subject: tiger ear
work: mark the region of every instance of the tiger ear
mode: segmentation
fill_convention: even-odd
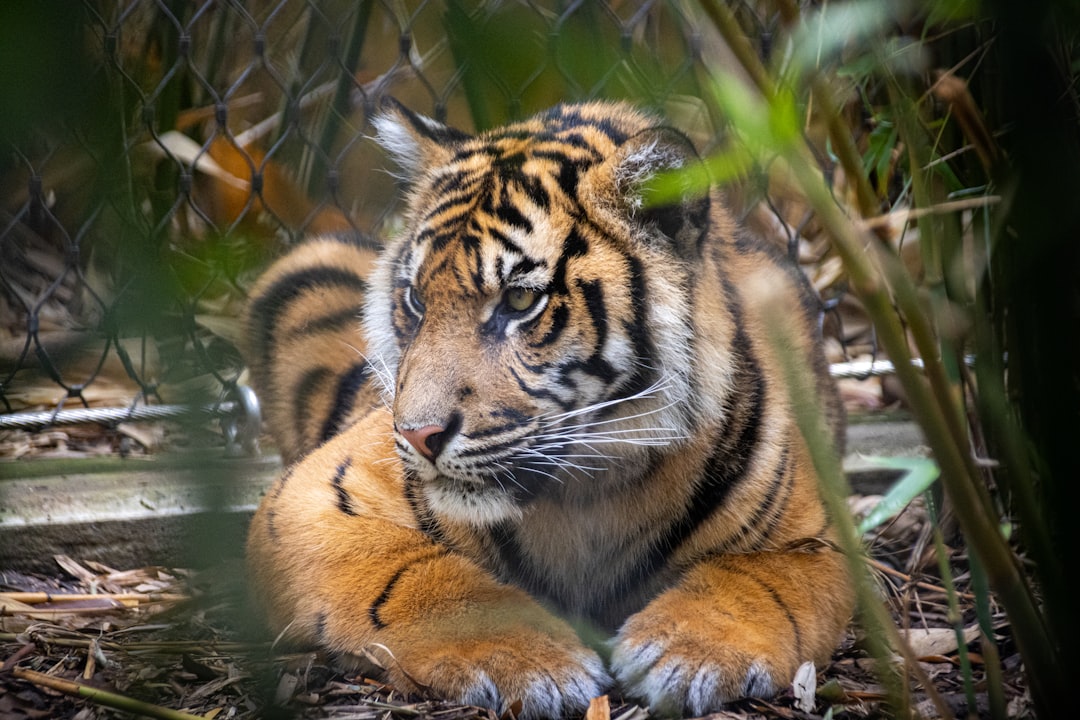
[[[679,173],[680,169],[690,171],[702,162],[690,139],[674,129],[659,127],[644,131],[630,138],[619,148],[614,173],[615,184],[631,217],[653,235],[659,233],[671,244],[677,255],[689,259],[697,256],[701,242],[709,229],[710,201],[709,192],[694,186],[688,173]],[[662,177],[666,187],[662,199],[655,191],[657,182]],[[675,189],[674,197],[667,191]]]
[[[390,155],[404,171],[406,180],[411,180],[429,167],[449,159],[452,146],[469,139],[469,135],[425,116],[413,112],[392,98],[387,97],[382,100],[380,111],[372,120],[376,130],[376,140]]]

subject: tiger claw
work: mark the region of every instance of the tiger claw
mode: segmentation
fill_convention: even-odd
[[[653,713],[663,716],[691,715],[698,716],[717,711],[725,704],[743,697],[772,697],[779,689],[772,672],[761,662],[722,664],[707,658],[692,659],[666,647],[664,643],[650,642],[638,645],[625,641],[616,643],[611,662],[613,673],[625,692],[646,702]]]

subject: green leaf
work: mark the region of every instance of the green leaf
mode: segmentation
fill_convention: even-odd
[[[732,128],[751,146],[766,146],[770,144],[769,135],[769,111],[766,103],[759,93],[750,89],[741,79],[729,74],[720,74],[712,85],[714,96],[725,117],[729,120]]]
[[[860,534],[868,532],[894,517],[914,499],[926,491],[940,475],[940,471],[935,461],[924,458],[892,458],[871,456],[862,459],[871,465],[883,468],[906,471],[904,475],[894,484],[874,509],[863,519],[858,528]]]
[[[792,69],[799,73],[810,73],[841,58],[844,53],[851,55],[852,48],[869,49],[885,32],[892,23],[902,15],[904,3],[887,0],[860,0],[862,1],[826,5],[819,11],[805,15],[805,20],[797,26],[791,40],[792,53],[791,62]]]
[[[980,3],[976,0],[937,0],[931,3],[927,18],[926,25],[930,27],[938,25],[947,25],[965,21],[975,18],[979,10]]]
[[[794,95],[786,86],[778,87],[770,101],[755,90],[751,89],[740,79],[732,75],[718,76],[712,87],[717,102],[733,129],[752,153],[761,153],[765,151],[782,151],[801,140],[801,127],[798,106]]]
[[[868,173],[872,170],[874,172],[879,196],[884,196],[888,181],[888,169],[898,141],[898,130],[895,124],[890,120],[881,118],[870,134],[867,149],[863,159],[864,170]]]

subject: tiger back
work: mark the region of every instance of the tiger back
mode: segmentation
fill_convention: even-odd
[[[786,307],[795,362],[813,369],[821,415],[842,438],[841,415],[817,336],[818,300],[778,251],[739,229],[718,194],[685,193],[661,207],[645,202],[651,178],[698,162],[685,136],[622,103],[563,105],[516,124],[472,137],[390,103],[376,123],[380,143],[398,163],[410,188],[404,227],[377,256],[363,244],[331,238],[312,239],[278,262],[252,292],[248,321],[251,374],[289,466],[264,499],[252,524],[247,550],[253,583],[272,628],[295,642],[329,649],[347,663],[375,664],[398,687],[504,711],[520,702],[522,717],[557,717],[583,711],[592,697],[614,688],[662,713],[705,714],[742,695],[769,696],[787,684],[803,660],[827,661],[851,613],[852,594],[843,556],[836,551],[805,442],[795,426],[779,350],[767,341],[768,307]],[[608,662],[578,638],[571,626],[586,623],[611,637]]]

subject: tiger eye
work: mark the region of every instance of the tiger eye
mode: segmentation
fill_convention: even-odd
[[[534,291],[522,288],[513,287],[506,290],[504,297],[507,305],[512,311],[521,312],[528,310],[536,301],[538,297],[538,293]]]
[[[426,308],[418,290],[412,285],[406,287],[405,292],[405,302],[415,314],[422,315]]]

